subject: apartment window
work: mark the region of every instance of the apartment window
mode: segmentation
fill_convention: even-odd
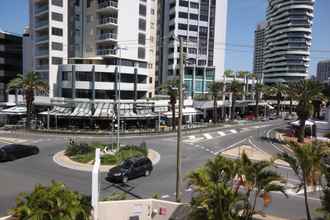
[[[146,20],[144,19],[139,19],[139,30],[145,31],[146,29]]]
[[[72,72],[62,72],[62,80],[65,81],[69,81],[69,73],[71,75]]]
[[[149,77],[149,82],[150,84],[153,83],[153,78],[151,77]]]
[[[193,20],[198,20],[199,17],[198,14],[192,14],[191,12],[190,17],[190,19]]]
[[[199,4],[194,2],[190,2],[190,7],[193,8],[198,9],[199,8]]]
[[[195,48],[188,48],[189,55],[190,54],[197,54],[197,49]]]
[[[63,15],[59,13],[53,12],[52,13],[52,20],[57,21],[58,21],[62,22],[63,20]]]
[[[87,8],[90,8],[91,6],[91,4],[92,0],[87,0]]]
[[[90,72],[76,72],[76,81],[92,81],[92,73]]]
[[[188,13],[183,12],[179,12],[179,18],[188,18]]]
[[[178,29],[181,30],[187,30],[188,28],[187,24],[185,24],[179,23],[178,25]]]
[[[138,43],[141,45],[145,45],[146,43],[146,38],[145,34],[139,33],[138,38]]]
[[[141,59],[145,59],[146,54],[145,53],[145,48],[141,47],[139,47],[138,50],[138,58]]]
[[[63,44],[62,43],[52,42],[52,50],[62,51],[63,49]]]
[[[59,65],[63,63],[63,59],[59,57],[52,57],[52,64],[55,65]]]
[[[63,30],[61,28],[57,28],[53,27],[52,30],[52,35],[61,36],[63,36]]]
[[[52,5],[59,6],[59,7],[63,7],[63,0],[52,0]]]
[[[179,2],[179,6],[185,7],[189,7],[189,2],[188,1],[180,0]]]
[[[153,9],[151,9],[151,15],[154,15],[155,14],[155,10]]]
[[[198,39],[197,37],[189,36],[189,41],[194,42],[192,43],[197,43]]]
[[[141,4],[139,6],[139,15],[144,16],[146,16],[146,6]]]
[[[189,25],[189,31],[193,31],[197,32],[198,30],[198,26],[196,25]]]

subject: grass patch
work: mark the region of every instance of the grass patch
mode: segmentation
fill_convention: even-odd
[[[114,155],[110,155],[109,154],[101,156],[101,164],[104,165],[114,165],[118,163],[118,160],[116,156]]]
[[[81,163],[88,163],[92,161],[92,159],[93,161],[95,157],[95,153],[90,153],[86,154],[80,154],[69,157],[74,161]]]

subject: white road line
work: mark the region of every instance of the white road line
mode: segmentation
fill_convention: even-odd
[[[189,139],[192,140],[196,139],[196,136],[188,136]]]
[[[216,132],[221,136],[225,136],[226,134],[224,132],[220,131]]]
[[[238,133],[237,130],[233,129],[229,131],[234,134]]]
[[[208,133],[204,133],[203,136],[207,139],[209,140],[212,139],[214,138]]]
[[[160,197],[163,199],[165,199],[171,197],[168,195],[164,195]]]
[[[269,154],[263,150],[262,149],[258,147],[252,142],[251,137],[248,139],[249,142],[253,147],[266,154]]]
[[[275,145],[276,144],[271,143],[272,146],[280,152],[283,153],[286,151],[284,151]]]
[[[220,150],[221,151],[219,151],[215,153],[216,155],[228,150],[234,147],[239,144],[244,143],[242,142],[246,141],[246,137],[245,139],[243,139],[225,148]]]

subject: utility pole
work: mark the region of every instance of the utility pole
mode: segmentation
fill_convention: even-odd
[[[178,119],[177,140],[177,166],[176,187],[176,200],[177,202],[181,202],[181,187],[182,183],[181,176],[181,139],[182,115],[183,95],[183,81],[184,67],[184,63],[183,38],[181,37],[179,38],[180,52],[180,61],[179,82],[179,86],[178,90],[179,94],[179,115]]]

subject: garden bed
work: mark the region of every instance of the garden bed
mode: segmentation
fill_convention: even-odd
[[[118,164],[127,159],[132,157],[143,156],[148,156],[148,151],[147,147],[145,143],[143,143],[139,146],[133,145],[128,145],[120,148],[118,151],[114,152],[110,151],[112,147],[105,144],[89,144],[81,143],[79,144],[73,143],[68,145],[65,151],[65,156],[76,162],[86,164],[93,164],[95,157],[95,149],[100,147],[101,151],[101,165],[114,165]]]

